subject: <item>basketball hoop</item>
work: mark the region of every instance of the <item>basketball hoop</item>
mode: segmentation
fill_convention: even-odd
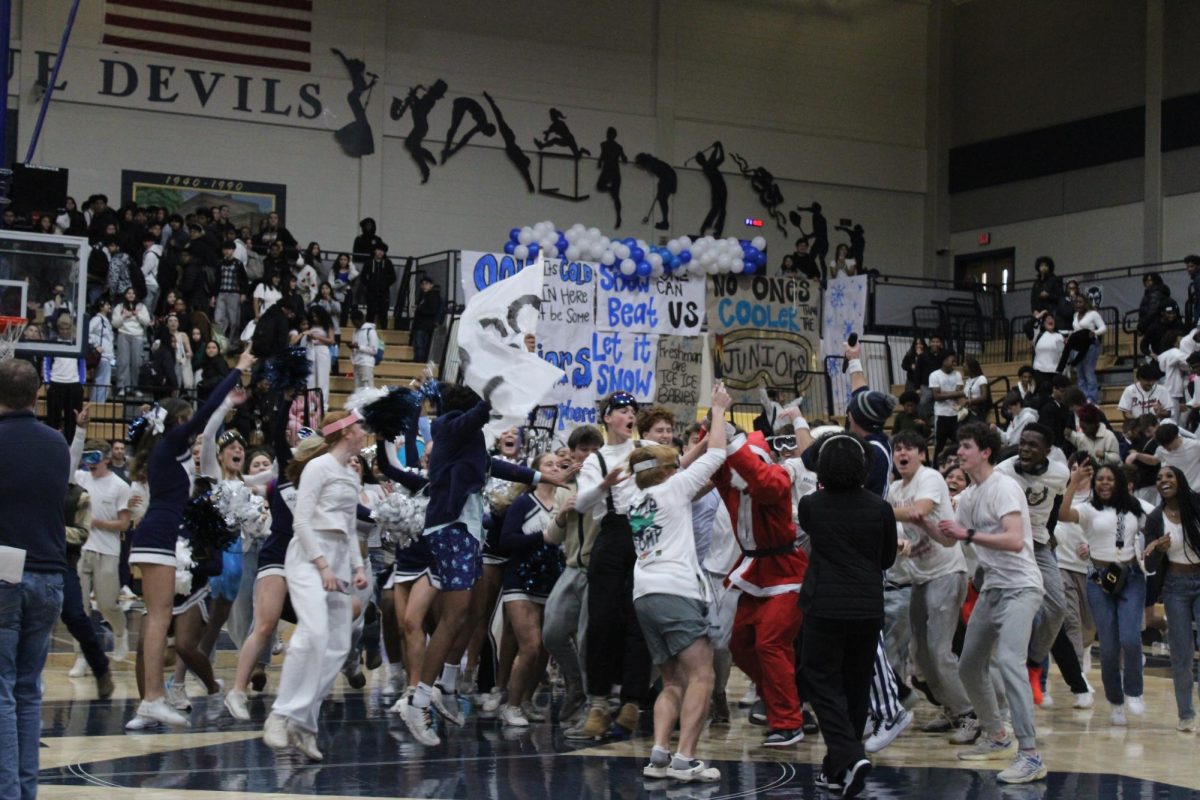
[[[28,324],[28,320],[23,317],[16,317],[0,316],[0,361],[14,357],[17,344],[20,340]]]

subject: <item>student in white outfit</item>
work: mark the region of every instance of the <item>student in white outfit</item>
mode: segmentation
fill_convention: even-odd
[[[1152,364],[1143,364],[1136,369],[1135,381],[1124,389],[1118,403],[1118,408],[1126,420],[1135,419],[1146,414],[1153,414],[1161,419],[1170,416],[1171,396],[1163,385],[1157,383],[1157,372]]]
[[[365,321],[365,314],[357,308],[350,313],[350,319],[355,328],[351,343],[354,384],[355,389],[364,388],[374,388],[374,376],[375,360],[379,345],[379,339],[375,324]]]
[[[328,694],[349,652],[352,623],[351,585],[360,590],[369,585],[356,535],[356,515],[359,493],[359,477],[348,467],[349,458],[360,451],[365,437],[360,418],[352,412],[334,411],[322,418],[322,434],[330,450],[307,465],[298,487],[294,519],[294,536],[286,551],[285,574],[298,625],[289,643],[276,700],[264,728],[263,741],[275,750],[294,745],[306,756],[319,762],[323,757],[316,745],[317,720],[322,700]]]

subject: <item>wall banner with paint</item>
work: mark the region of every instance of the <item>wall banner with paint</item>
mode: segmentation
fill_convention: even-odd
[[[659,337],[655,373],[657,384],[655,404],[672,410],[681,425],[695,418],[697,408],[707,404],[707,398],[701,399],[701,386],[704,340],[700,337],[670,335]]]
[[[707,303],[709,330],[713,337],[714,375],[723,378],[729,388],[742,390],[754,388],[763,381],[770,387],[789,390],[795,387],[798,372],[820,370],[821,335],[820,328],[821,297],[818,285],[803,279],[737,275],[710,276]]]
[[[660,334],[699,335],[704,319],[704,296],[706,284],[702,278],[674,275],[654,277],[624,276],[615,267],[598,265],[597,328],[604,330],[618,330]]]
[[[843,345],[851,333],[863,334],[867,295],[867,276],[840,276],[829,281],[824,295],[823,354],[841,356]]]

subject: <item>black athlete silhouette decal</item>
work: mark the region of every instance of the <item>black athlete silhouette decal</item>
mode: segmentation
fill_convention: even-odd
[[[535,192],[535,187],[531,177],[530,168],[531,161],[517,143],[513,130],[508,126],[494,100],[486,91],[482,93],[490,106],[499,132],[505,144],[505,152],[510,161],[515,165],[524,179],[530,193]]]
[[[790,221],[798,228],[802,230],[802,221],[801,212],[809,212],[812,217],[812,230],[810,234],[806,234],[805,238],[809,243],[809,254],[815,262],[819,265],[823,275],[826,270],[826,257],[829,251],[828,227],[826,219],[822,213],[822,208],[819,202],[813,202],[810,206],[806,207],[799,206],[789,214]]]
[[[608,127],[605,141],[600,144],[600,154],[597,163],[600,173],[596,186],[598,191],[609,193],[612,198],[616,213],[616,220],[615,227],[620,228],[622,223],[621,216],[622,207],[620,196],[621,177],[620,164],[629,162],[622,147],[616,140],[617,132],[615,128]]]
[[[410,111],[413,119],[413,127],[404,141],[404,146],[416,163],[422,175],[422,183],[426,183],[430,176],[430,166],[437,164],[437,160],[432,153],[423,146],[424,138],[429,134],[429,115],[436,103],[444,97],[448,87],[444,80],[438,79],[427,89],[422,85],[411,87],[405,99],[393,98],[390,114],[393,120],[400,120],[406,111]]]
[[[551,123],[543,133],[541,140],[534,138],[534,144],[540,150],[552,147],[561,147],[569,150],[573,158],[577,160],[583,156],[590,156],[590,151],[585,148],[579,148],[575,138],[567,126],[565,114],[555,108],[551,108],[549,112]]]
[[[332,52],[337,55],[349,73],[352,86],[347,98],[354,120],[336,131],[333,136],[347,155],[355,158],[370,155],[375,151],[373,133],[365,112],[373,86],[378,82],[379,76],[366,70],[364,62],[359,59],[350,59],[343,52],[336,48],[331,48]],[[364,93],[368,97],[363,100]]]
[[[836,230],[844,232],[849,236],[849,250],[848,257],[855,260],[860,274],[865,270],[864,264],[865,238],[863,226],[856,223],[853,227],[840,225],[836,226]]]
[[[496,132],[496,127],[489,121],[485,112],[481,105],[473,99],[468,97],[458,97],[453,102],[452,120],[446,136],[445,145],[441,152],[441,163],[445,164],[448,159],[464,147],[475,134],[479,133],[486,137],[492,137]],[[457,142],[453,140],[465,116],[470,116],[473,121],[473,126],[467,130]]]
[[[778,208],[783,202],[782,193],[771,172],[761,166],[751,169],[745,159],[735,152],[729,155],[738,166],[740,171],[751,183],[753,189],[781,232],[787,236],[787,219],[782,211]]]
[[[721,238],[726,218],[727,202],[727,187],[720,169],[725,156],[722,142],[716,141],[706,149],[699,152],[692,157],[700,167],[709,184],[710,190],[710,208],[701,226],[700,235],[704,236],[711,227],[714,238]]]
[[[677,176],[675,170],[664,162],[647,153],[638,153],[635,158],[635,165],[653,174],[657,178],[655,197],[643,222],[648,222],[653,213],[654,204],[660,207],[662,219],[655,224],[655,229],[666,230],[670,227],[669,218],[669,198],[677,189]]]

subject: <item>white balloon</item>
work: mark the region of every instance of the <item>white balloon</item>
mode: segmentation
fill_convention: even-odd
[[[565,254],[567,259],[571,261],[578,261],[581,254],[579,246],[574,244],[568,246]]]
[[[689,249],[692,246],[693,242],[690,237],[685,235],[678,240],[683,250]]]
[[[620,264],[620,270],[624,275],[629,276],[636,273],[636,264],[632,259],[624,258]]]
[[[600,235],[597,240],[600,244],[605,249],[609,248],[612,243],[610,239],[606,236]]]
[[[534,239],[533,229],[525,225],[519,232],[518,237],[518,241],[520,245],[529,245]]]
[[[668,241],[666,246],[667,250],[673,255],[677,255],[681,251],[681,247],[677,239],[672,239]]]
[[[593,242],[588,248],[586,257],[592,260],[600,259],[606,251],[597,244]]]
[[[645,260],[653,267],[662,267],[663,261],[662,256],[657,253],[648,253]]]
[[[615,245],[613,249],[617,256],[622,259],[628,259],[630,254],[630,247],[622,243]]]
[[[607,266],[611,266],[615,263],[616,259],[614,255],[611,251],[606,251],[598,257],[601,263]]]
[[[513,255],[520,260],[525,260],[528,256],[529,250],[527,244],[519,244],[514,249]]]
[[[601,231],[596,227],[591,227],[587,229],[587,233],[589,237],[595,239],[601,237]]]
[[[714,263],[706,266],[705,271],[710,275],[714,275],[719,273],[720,271],[719,267]]]
[[[554,259],[558,257],[558,249],[555,245],[551,245],[545,249],[547,258],[550,259]]]
[[[764,250],[766,247],[766,242],[765,237],[759,236],[754,237],[751,241],[751,245],[758,250]]]
[[[744,268],[743,262],[735,260],[731,265],[730,270],[733,273],[738,274],[743,272]]]
[[[717,263],[718,257],[716,253],[711,251],[706,251],[701,258],[701,263],[706,267],[711,265]]]
[[[716,262],[721,272],[729,271],[732,263],[732,259],[728,255],[723,254],[718,257]]]
[[[659,277],[664,274],[664,270],[660,258],[660,262],[656,265],[651,262],[651,271],[650,273],[651,277]]]

